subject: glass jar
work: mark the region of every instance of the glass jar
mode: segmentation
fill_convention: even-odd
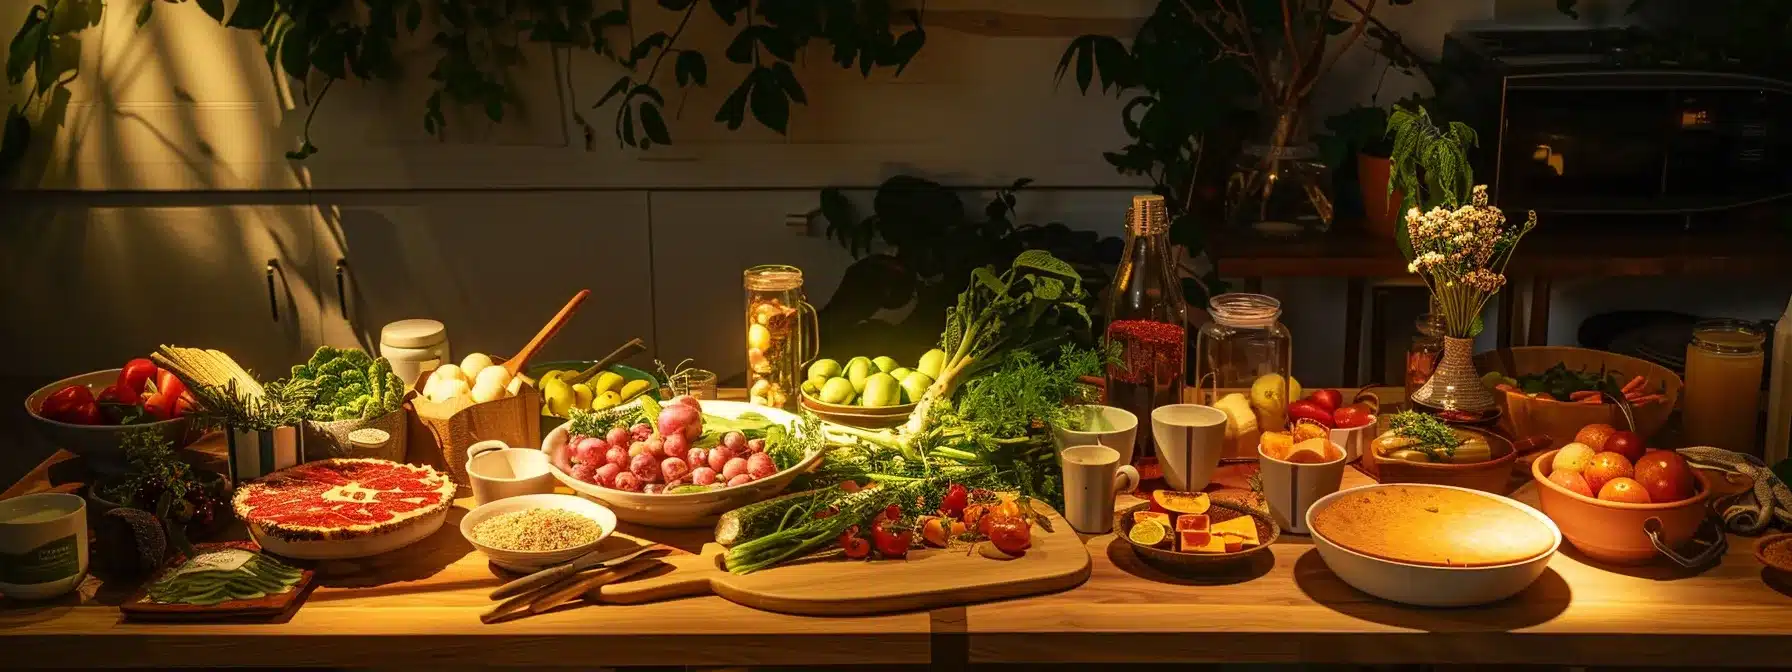
[[[1234,293],[1215,296],[1209,302],[1210,321],[1197,335],[1195,381],[1197,403],[1213,406],[1227,413],[1226,445],[1221,458],[1256,458],[1260,432],[1286,430],[1288,402],[1300,394],[1299,384],[1291,377],[1292,341],[1290,332],[1279,321],[1280,301],[1265,295]]]
[[[1129,411],[1145,424],[1156,407],[1182,402],[1185,389],[1188,309],[1182,295],[1168,237],[1169,221],[1164,197],[1155,195],[1135,196],[1129,209],[1126,246],[1106,303],[1106,340],[1121,347],[1120,360],[1107,368],[1105,382],[1107,404]],[[1150,431],[1138,431],[1128,461],[1136,465],[1146,465],[1155,460],[1154,441]]]
[[[394,373],[409,387],[414,387],[418,379],[445,363],[451,363],[449,342],[443,322],[427,319],[405,319],[386,324],[381,330],[379,347],[380,355],[388,360]]]
[[[1333,219],[1332,176],[1317,147],[1306,135],[1299,110],[1304,103],[1297,102],[1289,109],[1267,116],[1265,125],[1240,151],[1226,185],[1225,204],[1228,219],[1233,226],[1248,228],[1260,234],[1274,236],[1292,236],[1307,232],[1321,233],[1329,230]]]
[[[1720,319],[1700,321],[1695,325],[1686,356],[1685,383],[1682,393],[1682,421],[1685,441],[1692,446],[1710,446],[1757,456],[1764,453],[1756,435],[1764,359],[1763,345],[1765,334],[1758,324],[1740,320]]]
[[[743,273],[746,302],[747,378],[750,403],[793,411],[797,409],[802,372],[819,349],[819,330],[814,307],[804,300],[802,271],[796,267],[784,265],[762,265],[749,268]],[[804,313],[808,316],[808,325],[804,325]]]
[[[1428,313],[1419,317],[1415,322],[1416,333],[1412,339],[1405,359],[1404,376],[1405,398],[1411,400],[1415,394],[1430,378],[1435,370],[1444,352],[1444,338],[1447,326],[1442,316],[1435,313]]]

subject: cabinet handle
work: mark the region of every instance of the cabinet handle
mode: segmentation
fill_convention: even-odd
[[[267,292],[273,321],[279,322],[279,312],[276,288],[275,276],[280,270],[280,265],[277,259],[270,258],[266,263],[265,272]]]
[[[345,275],[348,265],[345,258],[339,258],[336,262],[334,267],[335,271],[335,278],[340,312],[346,321],[349,316],[346,300],[345,281]]]

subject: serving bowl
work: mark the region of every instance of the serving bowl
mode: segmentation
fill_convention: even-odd
[[[1664,387],[1665,401],[1632,407],[1636,425],[1630,428],[1646,440],[1658,433],[1668,421],[1683,387],[1683,381],[1674,371],[1655,363],[1615,353],[1565,346],[1532,346],[1492,350],[1474,356],[1478,370],[1485,372],[1497,371],[1509,377],[1540,373],[1559,363],[1572,370],[1607,371],[1617,373],[1624,383],[1636,375],[1644,375],[1650,389]],[[1626,429],[1625,418],[1616,404],[1587,404],[1561,400],[1533,399],[1526,395],[1495,390],[1496,403],[1503,410],[1499,425],[1509,436],[1542,436],[1553,437],[1544,449],[1555,450],[1572,441],[1578,431],[1586,425],[1600,423]]]
[[[615,364],[603,370],[622,376],[624,386],[630,381],[643,380],[649,383],[648,390],[642,394],[656,400],[664,400],[659,379],[647,371],[627,365]],[[540,378],[548,372],[556,370],[571,370],[582,371],[597,363],[598,360],[561,360],[557,361],[530,363],[523,373],[539,385]],[[541,432],[544,436],[567,419],[549,415],[541,415]]]
[[[593,550],[613,533],[617,524],[617,516],[612,510],[594,501],[578,496],[548,493],[517,496],[494,501],[478,506],[463,517],[460,523],[460,531],[469,542],[495,564],[509,570],[526,573],[573,560]],[[552,551],[528,551],[504,549],[483,544],[475,538],[473,531],[481,523],[493,517],[518,511],[544,508],[562,509],[590,518],[599,525],[601,532],[593,541],[570,548]]]
[[[1368,475],[1385,484],[1404,483],[1440,485],[1465,488],[1501,495],[1509,494],[1514,487],[1513,465],[1518,456],[1543,449],[1550,439],[1546,437],[1535,437],[1515,443],[1496,433],[1473,427],[1454,426],[1455,431],[1477,435],[1488,443],[1493,458],[1485,461],[1465,464],[1437,463],[1420,463],[1389,459],[1376,455],[1365,445],[1361,463]],[[1378,425],[1370,439],[1387,429]]]
[[[1647,563],[1664,554],[1674,558],[1676,548],[1683,546],[1697,535],[1709,516],[1707,504],[1713,485],[1704,469],[1691,469],[1698,483],[1698,492],[1690,498],[1674,502],[1640,504],[1599,500],[1570,491],[1549,479],[1556,451],[1552,450],[1539,456],[1532,464],[1532,478],[1536,482],[1542,511],[1558,525],[1564,537],[1580,552],[1596,560],[1613,564],[1634,565]],[[1697,566],[1710,558],[1678,558],[1682,565]]]
[[[1211,500],[1208,513],[1211,518],[1217,509],[1252,518],[1261,544],[1229,553],[1200,553],[1182,552],[1142,545],[1133,541],[1130,536],[1134,524],[1133,513],[1150,509],[1149,502],[1135,505],[1116,514],[1115,529],[1118,536],[1126,541],[1146,564],[1167,573],[1184,574],[1221,570],[1248,560],[1254,554],[1265,551],[1279,538],[1280,528],[1270,516],[1230,502]]]
[[[797,476],[810,470],[822,459],[824,453],[818,451],[807,455],[798,463],[766,477],[741,485],[699,492],[650,494],[617,490],[582,481],[563,471],[550,458],[550,469],[560,482],[577,493],[594,499],[610,507],[618,518],[628,522],[658,527],[685,528],[710,526],[721,513],[777,495],[790,485]],[[786,411],[733,401],[701,400],[703,413],[736,418],[744,413],[758,413],[773,422],[790,427],[798,422],[798,417]],[[542,449],[551,456],[566,448],[570,436],[570,421],[552,430],[542,441]]]
[[[1523,591],[1541,575],[1561,545],[1563,534],[1548,516],[1514,500],[1474,489],[1442,485],[1416,484],[1406,486],[1450,489],[1471,493],[1519,510],[1547,526],[1554,539],[1547,552],[1524,560],[1505,564],[1470,567],[1451,567],[1415,564],[1382,558],[1357,552],[1340,545],[1315,529],[1311,536],[1317,550],[1328,567],[1342,580],[1361,591],[1386,600],[1415,606],[1450,607],[1480,605],[1504,599]],[[1363,495],[1384,485],[1369,485],[1340,491],[1320,499],[1307,512],[1307,528],[1313,529],[1313,516],[1343,498]]]
[[[881,429],[899,426],[908,420],[917,403],[912,403],[881,407],[869,407],[826,403],[804,393],[799,395],[801,406],[823,420],[837,424],[867,429]]]
[[[154,422],[125,425],[84,425],[61,422],[42,417],[38,413],[46,398],[56,391],[70,385],[84,385],[97,397],[99,393],[116,382],[121,369],[113,368],[65,378],[38,389],[25,399],[25,407],[41,435],[53,445],[80,456],[96,474],[107,475],[124,473],[128,467],[120,444],[127,434],[148,429],[158,433],[178,450],[192,444],[199,436],[192,429],[191,418],[183,417]]]

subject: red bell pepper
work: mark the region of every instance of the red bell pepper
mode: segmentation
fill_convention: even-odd
[[[66,386],[54,392],[44,400],[37,412],[42,417],[56,421],[74,424],[101,424],[102,419],[91,392],[86,386],[77,384]]]
[[[179,398],[161,393],[157,393],[144,400],[143,408],[146,413],[157,421],[167,420],[177,417],[177,403]]]
[[[1307,419],[1329,429],[1333,426],[1333,414],[1320,403],[1310,399],[1302,399],[1289,404],[1287,410],[1290,420],[1296,420]]]
[[[120,372],[116,386],[129,393],[127,399],[134,403],[141,397],[147,382],[155,378],[158,372],[158,368],[150,359],[139,358],[128,361]]]
[[[156,378],[156,393],[173,398],[178,398],[187,392],[187,387],[184,382],[170,371],[166,370],[160,370]]]

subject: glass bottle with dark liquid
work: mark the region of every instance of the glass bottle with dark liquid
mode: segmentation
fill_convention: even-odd
[[[1131,462],[1143,471],[1155,472],[1156,458],[1150,423],[1151,412],[1155,407],[1182,402],[1185,385],[1188,308],[1183,298],[1168,236],[1169,220],[1164,197],[1155,195],[1134,196],[1128,215],[1126,246],[1106,304],[1106,340],[1120,345],[1120,360],[1108,368],[1106,378],[1107,404],[1132,412],[1140,421]]]

